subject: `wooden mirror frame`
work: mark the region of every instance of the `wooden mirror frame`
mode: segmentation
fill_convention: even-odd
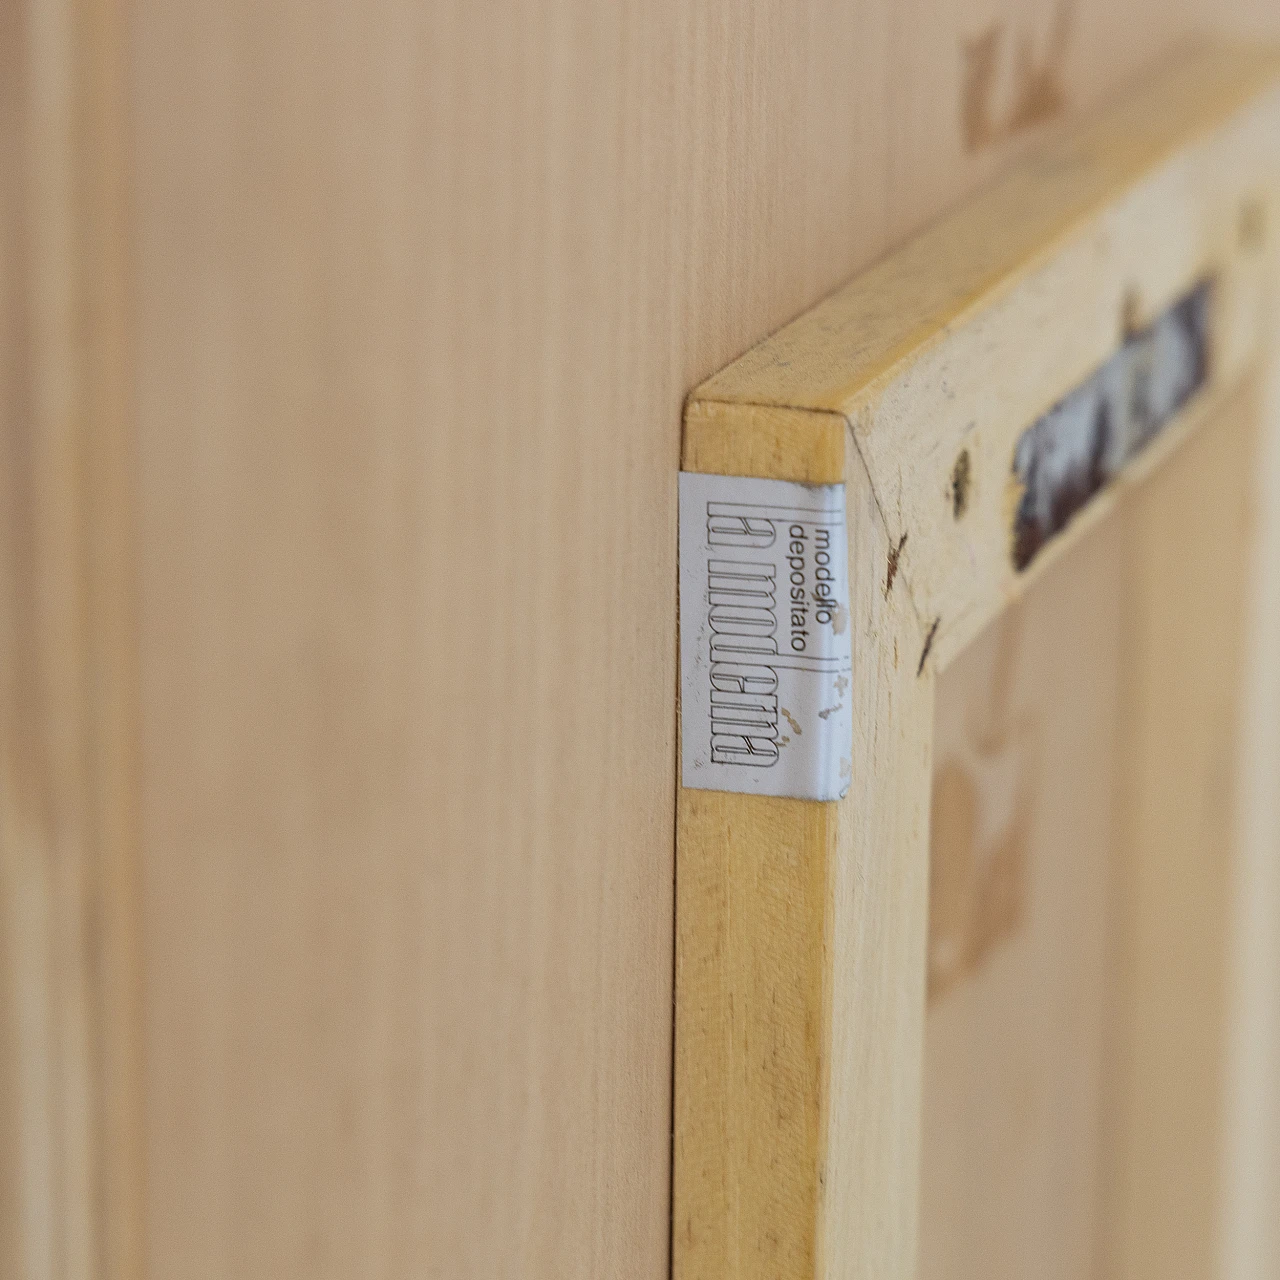
[[[1280,57],[1266,51],[1213,48],[1185,58],[1116,109],[1082,124],[1017,167],[1005,179],[699,387],[687,402],[682,464],[685,471],[846,484],[854,674],[854,785],[842,801],[825,803],[680,788],[677,811],[677,934],[673,1252],[675,1280],[908,1280],[915,1274],[929,892],[929,846],[935,678],[976,635],[1193,432],[1206,432],[1242,378],[1257,377],[1264,390],[1255,491],[1262,529],[1251,550],[1253,583],[1274,583],[1278,575],[1274,308],[1280,176]],[[1208,280],[1213,291],[1209,365],[1199,392],[1021,569],[1014,543],[1021,489],[1013,460],[1029,426],[1109,360],[1130,333]],[[1256,869],[1275,846],[1274,812],[1256,787],[1227,853]],[[1261,717],[1243,718],[1251,757],[1275,749]],[[1134,847],[1159,848],[1161,814],[1127,835]],[[1156,1062],[1170,1047],[1155,1033],[1132,1051]],[[1142,740],[1159,752],[1161,726],[1153,719]],[[1255,661],[1241,677],[1250,688],[1265,678]],[[1152,635],[1171,622],[1152,613]]]

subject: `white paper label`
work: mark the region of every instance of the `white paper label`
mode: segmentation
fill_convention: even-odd
[[[852,774],[851,647],[844,484],[813,486],[778,480],[680,473],[679,514],[682,752],[685,787],[820,800],[836,800],[848,790]]]

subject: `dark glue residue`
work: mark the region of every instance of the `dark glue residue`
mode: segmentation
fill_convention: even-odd
[[[1202,282],[1143,329],[1128,334],[1119,350],[1083,384],[1075,389],[1023,433],[1016,446],[1013,469],[1024,490],[1013,523],[1013,561],[1019,571],[1027,567],[1044,544],[1067,525],[1073,516],[1167,425],[1204,382],[1208,371],[1208,325],[1212,294],[1211,282]]]

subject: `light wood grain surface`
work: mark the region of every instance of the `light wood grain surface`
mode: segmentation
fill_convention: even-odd
[[[1079,0],[1057,52],[1050,0],[611,6],[366,4],[30,0],[5,10],[4,152],[5,351],[47,395],[63,384],[28,349],[29,237],[52,235],[38,192],[69,199],[40,132],[90,75],[122,125],[94,155],[122,192],[126,243],[89,282],[112,340],[90,358],[68,337],[80,316],[51,322],[72,366],[91,358],[124,435],[75,432],[72,453],[108,469],[81,546],[127,546],[127,570],[51,565],[39,540],[6,541],[7,583],[40,581],[45,605],[78,581],[111,619],[93,687],[112,694],[75,733],[96,744],[91,825],[114,834],[85,858],[116,870],[85,906],[59,898],[47,879],[60,829],[41,801],[67,772],[40,746],[48,724],[5,713],[5,812],[33,815],[21,839],[4,826],[5,875],[36,886],[24,929],[61,910],[76,961],[51,989],[21,966],[52,964],[46,939],[6,929],[5,1019],[25,992],[34,1021],[0,1042],[0,1143],[39,1162],[54,1159],[59,1125],[44,1094],[44,1027],[104,957],[113,969],[100,1067],[124,1176],[105,1202],[136,1218],[136,1239],[100,1245],[113,1277],[658,1279],[668,1272],[674,793],[675,501],[681,400],[690,388],[991,177],[1061,122],[1020,125],[1019,43],[1050,62],[1066,116],[1109,97],[1221,13],[1203,0]],[[7,1213],[18,1184],[0,1171],[6,1226],[0,1259],[41,1280],[84,1273],[62,1258],[80,1230],[67,1215]],[[27,409],[5,391],[6,483],[33,484],[66,428]],[[50,654],[50,634],[6,588],[3,654]],[[998,28],[991,73],[973,83],[971,43]],[[137,955],[118,893],[136,881]],[[86,71],[106,37],[119,73]],[[980,99],[996,128],[965,132]],[[59,470],[54,513],[77,492]],[[80,925],[100,907],[108,943]]]

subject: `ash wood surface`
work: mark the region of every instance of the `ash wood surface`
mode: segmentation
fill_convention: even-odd
[[[485,7],[384,1],[356,8],[276,0],[188,7],[161,0],[24,0],[4,13],[4,360],[34,381],[5,380],[5,495],[44,476],[49,522],[85,515],[74,555],[22,537],[6,497],[3,659],[5,921],[0,1069],[0,1259],[6,1276],[67,1277],[91,1254],[115,1277],[663,1277],[667,1272],[674,769],[675,483],[682,397],[693,386],[990,178],[1068,118],[1113,95],[1221,12],[1216,5],[1080,0],[1065,31],[1048,1],[815,7],[530,5],[495,18]],[[102,1016],[95,1057],[103,1110],[51,1108],[46,1029],[90,978]],[[44,333],[70,367],[32,356],[30,237],[56,241],[68,208],[78,228],[52,258],[55,279],[83,278],[99,341],[76,342],[85,311],[54,312]],[[86,661],[98,672],[69,732],[95,760],[90,797],[43,740],[63,718],[14,712],[22,654],[53,673],[22,697],[76,702]],[[93,597],[93,654],[76,656],[18,597],[38,574],[44,603]],[[94,1225],[70,1174],[53,1186],[66,1123],[98,1169],[105,1218]],[[97,409],[75,427],[25,408],[88,370]],[[71,166],[61,143],[70,98],[105,129]],[[98,838],[61,857],[63,788]],[[53,869],[83,883],[88,901],[55,893]],[[1019,41],[1045,74],[1019,83]],[[71,946],[50,959],[42,918]]]

